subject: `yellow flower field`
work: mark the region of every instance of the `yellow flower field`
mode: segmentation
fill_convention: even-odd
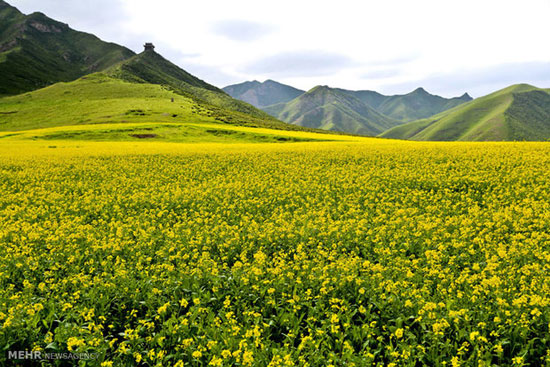
[[[371,139],[345,141],[277,144],[202,144],[3,141],[0,147],[0,344],[7,350],[96,353],[99,358],[74,362],[84,366],[423,366],[550,366],[550,145],[546,143],[418,143]],[[9,364],[3,352],[0,363]]]

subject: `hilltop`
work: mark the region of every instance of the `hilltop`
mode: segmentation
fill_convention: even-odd
[[[127,82],[140,84],[143,83],[162,85],[174,92],[181,95],[189,97],[200,103],[204,103],[218,108],[241,112],[255,117],[269,120],[273,120],[273,118],[260,110],[247,103],[232,98],[220,89],[194,76],[167,60],[155,51],[145,51],[113,66],[105,71],[107,75]]]
[[[518,84],[506,88],[456,107],[426,119],[419,120],[396,127],[379,135],[383,137],[403,139],[449,141],[459,140],[470,141],[507,141],[528,140],[537,141],[550,139],[550,95],[547,90],[542,89],[526,84]]]
[[[367,90],[361,90],[357,91],[338,88],[334,88],[342,93],[350,95],[358,99],[369,106],[375,109],[378,109],[382,103],[391,97],[387,96],[375,91]]]
[[[300,126],[367,135],[376,135],[400,123],[381,114],[358,99],[342,91],[325,86],[317,86],[289,102],[266,107],[264,111],[286,122]]]
[[[285,103],[305,93],[305,91],[271,80],[267,80],[262,83],[255,81],[248,81],[243,83],[227,86],[223,88],[224,91],[234,98],[244,101],[260,108],[280,103]]]
[[[0,95],[13,95],[41,88],[62,81],[71,81],[87,74],[103,70],[121,61],[133,56],[134,52],[120,45],[105,42],[93,35],[73,30],[66,24],[54,20],[39,12],[25,15],[5,2],[0,0]]]
[[[124,75],[129,79],[133,75],[132,82],[116,76],[123,64],[103,72],[90,74],[71,82],[62,82],[31,92],[15,96],[0,98],[0,131],[16,131],[74,125],[141,122],[154,123],[176,122],[215,123],[273,128],[287,130],[305,130],[302,128],[281,122],[243,102],[234,100],[223,92],[191,86],[185,82],[181,82],[178,90],[167,84],[148,83],[127,71]],[[133,66],[141,70],[147,70],[146,65],[140,62],[141,58],[137,57],[131,61]],[[169,75],[160,73],[164,78]],[[220,107],[224,105],[233,107]]]

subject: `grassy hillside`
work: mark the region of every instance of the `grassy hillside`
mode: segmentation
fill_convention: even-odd
[[[473,99],[467,94],[457,98],[448,99],[428,93],[423,88],[419,88],[409,94],[390,96],[384,100],[376,107],[379,112],[385,115],[400,121],[411,121],[423,118],[426,118],[469,101]]]
[[[514,140],[550,140],[550,94],[548,90],[533,90],[528,92],[514,94],[512,103],[506,112],[506,118],[510,135],[514,137]]]
[[[301,126],[368,135],[376,135],[399,123],[398,122],[382,115],[358,99],[342,91],[324,86],[318,86],[286,104],[280,104],[268,107],[264,110],[284,121]]]
[[[213,106],[188,95],[176,93],[166,86],[144,83],[131,83],[103,73],[93,73],[72,82],[56,84],[33,92],[0,99],[0,131],[16,131],[59,126],[109,123],[152,122],[195,122],[222,123],[290,130],[303,130],[305,129],[278,121],[270,117],[265,119],[240,112]]]
[[[375,91],[364,90],[356,91],[336,88],[339,92],[345,93],[354,97],[358,99],[369,106],[375,109],[379,109],[380,105],[390,98],[390,96],[383,95]]]
[[[234,98],[247,102],[259,108],[287,102],[299,96],[305,92],[303,91],[287,85],[282,84],[272,80],[267,80],[262,83],[255,81],[250,82],[250,81],[225,87],[222,89],[227,93]]]
[[[353,138],[348,136],[323,134],[312,132],[279,130],[264,128],[239,126],[226,124],[202,122],[166,122],[162,123],[103,123],[97,124],[64,126],[18,131],[0,132],[0,141],[5,144],[20,143],[32,141],[46,141],[56,145],[47,145],[54,148],[62,147],[80,142],[138,142],[209,143],[235,144],[240,143],[276,143],[299,142],[344,141]]]
[[[274,120],[271,116],[247,103],[232,98],[220,89],[201,80],[185,71],[164,58],[159,54],[153,51],[145,51],[106,70],[107,74],[116,78],[132,83],[146,83],[162,85],[176,93],[195,99],[197,102],[207,104],[212,108],[216,107],[225,110],[237,111],[243,113],[259,118],[269,120]]]
[[[73,30],[66,25],[51,19],[41,13],[35,13],[28,15],[24,15],[15,8],[0,0],[0,96],[17,94],[37,89],[61,81],[71,81],[86,74],[102,70],[134,55],[132,51],[126,48],[115,44],[102,41],[93,35]]]
[[[396,127],[382,134],[381,137],[418,140],[436,140],[445,141],[458,140],[471,141],[546,140],[550,139],[550,96],[547,91],[525,84],[511,86],[486,96],[456,107],[427,119],[416,121]]]

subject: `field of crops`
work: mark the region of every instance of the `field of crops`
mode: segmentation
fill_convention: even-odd
[[[422,366],[550,366],[550,145],[543,143],[412,143],[367,139],[362,142],[320,142],[277,144],[202,144],[78,142],[65,147],[55,142],[5,144],[0,147],[0,346],[7,350],[97,353],[97,359],[79,361],[80,365],[123,366]],[[2,352],[0,363],[11,363]]]

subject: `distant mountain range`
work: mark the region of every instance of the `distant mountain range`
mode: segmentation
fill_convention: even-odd
[[[550,97],[549,90],[540,89],[526,84],[519,84],[506,88],[435,115],[429,118],[408,123],[391,129],[381,134],[382,137],[417,140],[453,141],[506,141],[529,140],[533,141],[550,140]]]
[[[319,86],[305,92],[283,84],[268,80],[264,83],[254,82],[248,82],[224,87],[225,91],[235,98],[244,100],[250,103],[283,121],[298,125],[368,135],[376,135],[390,128],[406,122],[428,117],[473,99],[466,93],[460,97],[448,99],[431,94],[420,88],[408,94],[402,95],[386,96],[374,91],[363,90],[356,91]],[[263,97],[260,104],[258,96]],[[268,106],[269,102],[275,102]]]
[[[33,13],[29,15],[25,15],[5,2],[0,0],[0,96],[17,94],[47,86],[60,81],[70,81],[92,72],[102,70],[134,55],[132,51],[122,46],[102,41],[93,35],[73,30],[63,23],[54,20],[41,13]]]
[[[262,89],[264,101],[269,101],[268,92],[285,96],[280,102],[269,106],[257,106],[282,121],[301,126],[368,135],[377,135],[387,138],[444,141],[506,141],[529,140],[533,141],[550,140],[550,90],[537,88],[526,84],[515,85],[474,100],[466,93],[462,96],[449,99],[430,94],[421,87],[410,93],[403,95],[386,96],[374,91],[365,90],[355,91],[323,86],[318,86],[291,99],[292,95],[282,93],[292,87],[271,81],[263,83],[253,82],[244,83],[223,88],[237,99],[244,95],[256,95]],[[270,85],[270,89],[261,88],[265,83]],[[255,104],[255,100],[249,100],[250,104]],[[300,92],[294,88],[294,93]],[[240,92],[234,95],[234,91]]]
[[[325,86],[318,86],[286,103],[282,103],[263,108],[267,113],[278,118],[283,121],[306,127],[368,135],[375,135],[399,124],[399,122],[381,114],[357,98],[345,92]]]
[[[253,105],[256,107],[261,108],[280,103],[285,103],[299,96],[305,92],[303,91],[287,85],[282,84],[272,80],[267,80],[262,83],[255,81],[251,81],[225,87],[223,90],[234,98],[244,101]]]

